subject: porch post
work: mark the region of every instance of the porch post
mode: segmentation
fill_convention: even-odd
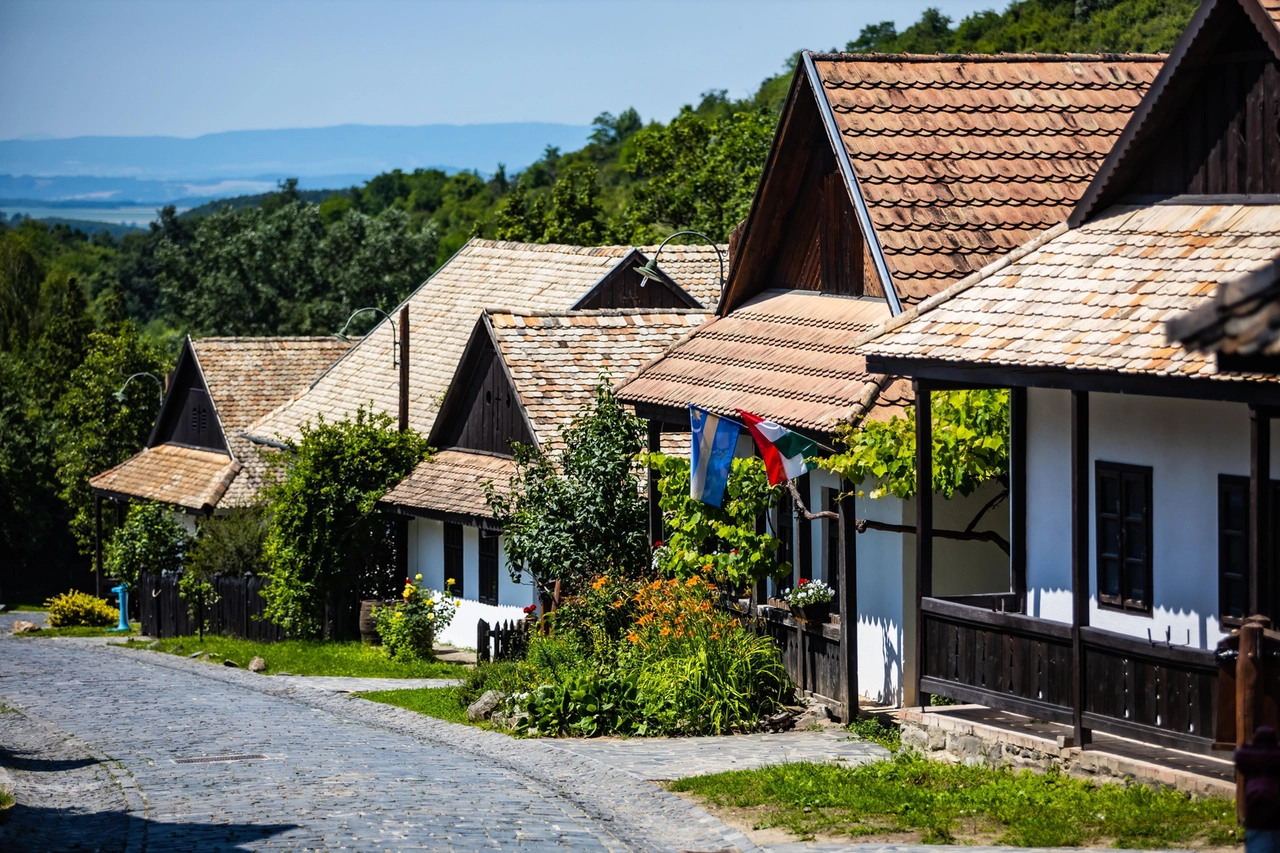
[[[1081,629],[1089,624],[1090,585],[1089,570],[1090,495],[1089,484],[1089,402],[1088,391],[1072,391],[1071,424],[1072,445],[1071,449],[1072,545],[1072,691],[1073,731],[1075,746],[1081,747],[1091,742],[1091,730],[1083,725],[1085,697],[1085,674]]]
[[[1011,547],[1010,564],[1010,590],[1016,596],[1018,612],[1027,613],[1026,537],[1027,525],[1027,390],[1023,388],[1011,388],[1010,394],[1009,484],[1010,498],[1010,543]]]
[[[659,475],[651,463],[648,470],[647,492],[649,515],[649,535],[651,546],[663,540],[664,534],[662,513],[659,501]],[[650,453],[658,453],[661,449],[661,422],[654,418],[650,418],[647,423],[648,443],[648,449]]]
[[[930,703],[930,697],[921,688],[925,659],[922,598],[932,596],[933,542],[932,457],[932,429],[930,388],[924,381],[916,380],[914,386],[916,422],[916,548],[914,619],[913,631],[915,667],[911,687],[913,696],[904,698],[904,704],[925,706]]]
[[[1247,594],[1248,600],[1245,616],[1260,614],[1275,616],[1271,611],[1270,571],[1271,567],[1271,494],[1270,483],[1271,455],[1270,428],[1271,420],[1270,411],[1251,404],[1250,412],[1249,577]]]
[[[848,483],[841,481],[840,486],[843,495],[839,501],[839,528],[840,550],[838,567],[839,571],[839,583],[841,638],[841,653],[844,694],[842,698],[845,704],[845,724],[851,723],[858,718],[859,704],[857,646],[858,613],[857,608],[857,535],[855,527],[856,513],[856,498]]]
[[[94,523],[95,569],[95,595],[101,598],[102,592],[103,554],[102,533],[102,499],[101,495],[94,495],[94,502],[95,506]]]

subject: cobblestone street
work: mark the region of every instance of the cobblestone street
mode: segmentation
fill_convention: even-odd
[[[755,850],[745,838],[703,812],[625,772],[550,746],[437,721],[408,711],[209,664],[61,639],[15,639],[8,636],[12,616],[0,618],[0,750],[18,801],[8,825],[0,826],[0,849],[133,851],[254,849],[393,850]],[[264,754],[265,760],[179,764],[185,758]]]

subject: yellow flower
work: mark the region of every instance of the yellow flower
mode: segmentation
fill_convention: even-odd
[[[425,601],[425,605],[429,607],[434,605],[434,603],[433,599],[428,599]]]
[[[402,618],[402,612],[398,611],[394,615],[398,618]]]
[[[449,586],[454,586],[455,584],[455,579],[451,578],[450,578],[446,580],[446,585]]]
[[[434,613],[428,613],[427,616],[428,620],[432,620],[436,617]]]
[[[415,579],[420,581],[421,579],[422,581],[423,575],[419,573],[415,575]]]

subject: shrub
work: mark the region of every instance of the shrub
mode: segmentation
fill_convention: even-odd
[[[178,571],[182,568],[184,551],[188,541],[187,534],[173,517],[172,511],[161,504],[149,501],[138,501],[130,504],[124,525],[114,532],[106,548],[104,567],[109,576],[124,580],[131,587],[137,587],[139,573],[145,570],[157,575]]]
[[[263,553],[266,529],[260,508],[241,507],[226,515],[206,517],[199,524],[198,535],[190,545],[185,568],[179,580],[179,591],[193,618],[199,619],[201,612],[208,614],[219,598],[212,581],[215,575],[240,577],[248,573],[261,573],[265,567]]]
[[[424,590],[413,580],[406,579],[401,601],[393,605],[372,608],[376,626],[387,656],[399,660],[430,660],[433,656],[433,642],[436,635],[450,623],[456,611],[456,600],[445,592]],[[423,576],[419,574],[415,577],[419,582]]]
[[[48,621],[51,627],[106,627],[117,623],[119,610],[105,600],[83,592],[73,590],[48,600],[44,603],[48,613]]]

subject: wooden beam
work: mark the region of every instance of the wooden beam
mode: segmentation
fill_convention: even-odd
[[[858,621],[857,576],[857,536],[853,529],[856,516],[856,496],[851,484],[841,483],[841,497],[839,501],[839,532],[840,550],[838,566],[839,576],[839,604],[841,635],[840,644],[844,692],[841,698],[845,704],[845,724],[850,723],[857,719],[859,706],[857,637]]]
[[[651,546],[655,546],[658,542],[663,541],[664,536],[662,512],[659,501],[659,474],[651,464],[648,469],[647,492],[649,515],[649,536]],[[658,453],[661,449],[661,422],[651,418],[647,423],[647,431],[648,449],[650,453]]]
[[[399,390],[399,412],[398,427],[401,432],[408,430],[409,418],[409,379],[410,347],[409,308],[407,304],[401,307],[399,333],[400,337]]]
[[[915,670],[913,674],[912,696],[903,702],[924,706],[929,704],[929,696],[922,691],[921,684],[925,659],[922,602],[923,597],[932,597],[933,539],[932,445],[932,418],[930,385],[917,379],[914,385],[916,424],[916,533],[915,598],[913,604],[915,611],[915,623],[913,627]]]
[[[1255,614],[1276,615],[1271,613],[1269,585],[1271,564],[1271,506],[1270,473],[1271,467],[1270,412],[1257,406],[1250,406],[1249,572],[1246,617]]]
[[[1010,486],[1010,588],[1019,601],[1018,610],[1023,613],[1027,612],[1026,546],[1027,542],[1027,389],[1014,387],[1010,392],[1009,478]]]
[[[1072,538],[1072,709],[1075,745],[1080,748],[1091,741],[1091,730],[1085,727],[1083,719],[1085,688],[1084,653],[1081,629],[1089,624],[1090,589],[1089,566],[1090,499],[1089,452],[1089,399],[1087,391],[1073,391],[1071,413],[1071,460],[1072,480],[1071,484],[1072,512],[1071,518]]]

